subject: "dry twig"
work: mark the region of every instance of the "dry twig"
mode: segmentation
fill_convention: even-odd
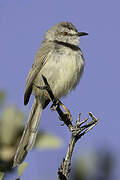
[[[55,98],[53,93],[47,81],[46,77],[45,77],[42,75],[43,80],[45,84],[45,86],[43,87],[38,87],[38,88],[46,90],[50,97],[53,103],[52,107],[54,106],[56,111],[58,112],[60,119],[60,120],[64,122],[69,129],[71,133],[71,137],[69,143],[66,155],[62,162],[61,166],[58,169],[58,180],[68,180],[68,179],[70,172],[70,167],[72,154],[76,143],[81,137],[89,131],[98,123],[98,120],[90,111],[89,116],[90,116],[92,120],[90,122],[86,123],[87,122],[89,118],[86,118],[82,121],[80,121],[81,113],[79,115],[78,120],[77,118],[76,122],[74,126],[73,124],[67,115],[61,110],[59,100],[56,98]]]

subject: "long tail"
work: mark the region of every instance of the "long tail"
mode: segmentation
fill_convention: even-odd
[[[22,162],[25,158],[29,150],[32,149],[33,146],[35,141],[38,129],[38,125],[39,125],[40,118],[42,111],[42,105],[40,103],[39,104],[35,98],[31,109],[31,110],[28,120],[28,121],[25,128],[21,139],[19,144],[14,158],[13,167],[14,167]]]

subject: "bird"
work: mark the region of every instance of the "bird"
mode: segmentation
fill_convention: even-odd
[[[28,104],[32,92],[34,96],[34,101],[29,115],[28,120],[26,125],[21,139],[14,157],[13,166],[14,167],[20,164],[25,158],[27,154],[32,148],[35,142],[41,115],[42,111],[47,107],[51,100],[50,100],[49,96],[45,95],[45,90],[41,90],[38,86],[44,86],[44,82],[41,75],[45,76],[52,90],[55,97],[58,98],[64,97],[72,91],[76,87],[79,82],[84,70],[84,66],[85,62],[82,51],[79,47],[80,41],[80,37],[88,35],[88,33],[84,32],[79,32],[74,25],[70,22],[60,22],[53,26],[46,32],[40,47],[37,52],[32,66],[28,75],[25,87],[24,100],[24,105]]]

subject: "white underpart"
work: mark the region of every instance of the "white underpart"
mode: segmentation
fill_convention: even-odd
[[[42,69],[41,72],[42,75],[43,73],[46,78],[47,76],[48,82],[49,82],[55,96],[59,98],[59,97],[64,96],[70,91],[74,88],[75,88],[81,77],[84,65],[84,61],[81,55],[81,52],[75,51],[71,50],[73,49],[67,48],[65,46],[65,53],[61,55],[61,54],[59,55],[55,54],[55,57],[53,54],[49,56],[49,60],[48,61]]]

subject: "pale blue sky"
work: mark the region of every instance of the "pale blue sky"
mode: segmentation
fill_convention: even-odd
[[[63,21],[70,21],[81,31],[89,32],[89,36],[82,37],[80,46],[83,51],[86,62],[85,71],[82,79],[76,89],[69,95],[63,101],[70,109],[74,118],[76,119],[79,112],[81,112],[86,115],[90,110],[99,117],[100,121],[98,126],[92,130],[89,134],[82,138],[80,142],[77,145],[73,157],[77,153],[85,150],[89,148],[90,149],[98,148],[101,146],[106,148],[110,148],[115,155],[117,162],[117,166],[114,175],[114,180],[120,176],[119,170],[120,166],[120,158],[119,153],[120,149],[120,145],[119,141],[120,137],[120,98],[120,85],[119,81],[120,75],[119,71],[120,67],[120,24],[119,22],[120,12],[119,8],[120,4],[119,0],[103,0],[99,1],[93,0],[92,1],[86,0],[82,1],[78,0],[73,1],[63,0],[58,1],[54,0],[51,1],[47,0],[42,1],[38,0],[0,0],[0,88],[5,89],[8,93],[8,103],[16,103],[21,109],[30,111],[32,100],[27,107],[24,107],[23,102],[24,89],[27,75],[31,66],[44,34],[48,29],[56,23]],[[47,173],[51,176],[57,174],[57,168],[60,163],[62,158],[65,154],[66,146],[58,151],[44,152],[30,152],[27,158],[29,165],[24,174],[22,180],[28,179],[30,180],[34,179],[37,180],[42,177]],[[66,127],[61,127],[57,117],[56,113],[51,113],[48,107],[44,112],[41,121],[40,128],[63,137],[66,142],[68,142],[69,134]],[[50,160],[53,164],[51,165]]]

